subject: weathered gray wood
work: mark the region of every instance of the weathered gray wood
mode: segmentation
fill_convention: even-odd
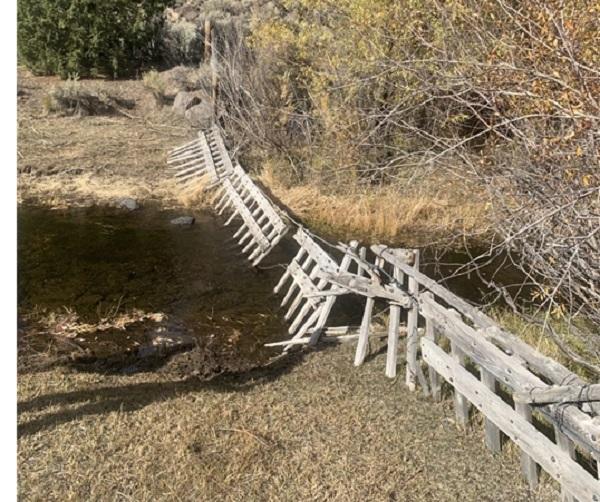
[[[417,358],[417,353],[419,344],[417,328],[418,324],[418,305],[419,287],[418,283],[414,277],[410,275],[408,277],[408,292],[411,297],[411,302],[408,308],[407,323],[407,344],[406,355],[407,359],[406,372],[406,384],[410,391],[416,390],[416,383],[417,375],[419,370]],[[418,270],[419,266],[419,254],[418,250],[414,250],[413,265],[414,270]]]
[[[468,401],[463,394],[460,393],[455,386],[454,391],[454,400],[456,420],[458,425],[465,428],[469,422],[469,410],[470,406]],[[451,341],[451,354],[455,362],[464,368],[465,362],[465,357],[464,352],[460,349],[456,343]]]
[[[526,361],[529,367],[560,385],[573,384],[586,384],[582,380],[565,367],[552,358],[545,356],[514,335],[503,330],[488,316],[422,273],[407,265],[395,257],[393,250],[383,245],[374,245],[370,247],[375,254],[382,257],[387,261],[397,266],[405,273],[414,277],[419,284],[457,309],[477,326],[486,329],[484,334],[505,350],[518,355]],[[600,407],[594,409],[599,411]]]
[[[211,148],[211,153],[219,153],[223,163],[222,167],[225,174],[230,173],[234,171],[229,155],[225,147],[219,130],[216,125],[211,128],[211,135],[214,142],[214,147]]]
[[[578,385],[556,386],[540,388],[533,388],[524,393],[515,393],[514,398],[515,402],[535,404],[570,403],[581,403],[595,401],[600,401],[600,384],[589,384],[587,385]]]
[[[320,315],[315,325],[315,328],[310,338],[311,342],[311,345],[315,345],[318,341],[322,330],[325,326],[333,306],[336,300],[336,296],[328,296],[326,299],[321,309]],[[349,254],[345,254],[341,262],[338,270],[342,273],[347,271],[351,262],[351,257]],[[319,261],[316,263],[320,266],[326,262],[330,267],[331,263],[323,257],[318,257]],[[331,291],[337,293],[346,293],[337,286],[332,284]],[[358,245],[358,241],[350,241],[350,249],[355,249]]]
[[[176,152],[171,152],[166,159],[171,160],[186,154],[190,152],[195,151],[201,148],[203,144],[202,142],[202,138],[199,138],[193,142],[188,146]]]
[[[484,423],[485,435],[485,441],[486,445],[493,453],[501,453],[501,434],[499,429],[487,416]],[[482,382],[492,393],[497,393],[497,382],[492,373],[482,367],[480,369]]]
[[[537,487],[539,480],[537,465],[535,461],[526,451],[522,450],[521,453],[521,470],[524,477],[533,491]],[[515,403],[515,409],[520,416],[527,422],[531,423],[532,417],[531,407],[524,403]]]
[[[315,302],[318,301],[318,290],[315,286],[306,272],[314,263],[311,256],[307,256],[301,266],[291,263],[290,268],[294,282],[298,286],[298,290],[287,312],[284,317],[288,321],[294,313],[306,294],[310,294],[310,298],[307,300]]]
[[[386,368],[385,373],[388,378],[395,378],[397,370],[397,361],[399,337],[399,329],[401,313],[401,306],[394,303],[390,303],[390,311],[388,325],[388,345],[386,357]],[[393,276],[400,286],[403,282],[404,275],[395,265],[393,268]]]
[[[251,216],[248,210],[233,187],[228,179],[224,179],[223,181],[225,188],[229,191],[229,195],[232,201],[249,230],[251,230],[258,244],[265,249],[268,248],[269,244],[261,230]]]
[[[432,366],[428,366],[428,373],[430,382],[431,394],[432,398],[436,401],[441,401],[442,397],[442,390],[440,378],[438,374]],[[430,339],[432,343],[437,343],[438,339],[437,334],[435,328],[435,322],[431,319],[426,319],[425,336]],[[430,295],[432,293],[425,293]]]
[[[167,160],[167,164],[170,165],[179,162],[185,161],[189,159],[201,157],[202,153],[202,146],[197,146],[193,149],[191,149],[171,158]]]
[[[366,297],[377,297],[387,299],[405,307],[410,305],[410,297],[400,289],[393,285],[384,285],[378,284],[369,278],[365,277],[360,277],[354,274],[348,274],[340,273],[338,274],[324,274],[329,281],[347,290]]]
[[[399,305],[393,304],[390,307],[390,311],[388,323],[388,344],[386,356],[386,364],[385,375],[389,378],[396,378],[397,359],[399,336],[399,331],[401,308]]]
[[[291,276],[291,272],[288,266],[284,273],[277,284],[274,288],[273,292],[277,295],[283,286]],[[306,251],[304,248],[300,248],[295,257],[291,260],[296,263],[299,263],[306,253]]]
[[[168,156],[172,156],[196,144],[199,142],[199,138],[192,140],[191,141],[180,146],[172,149],[169,153]]]
[[[308,254],[310,254],[313,259],[323,271],[333,273],[338,273],[338,266],[334,260],[319,246],[305,230],[300,227],[294,235],[293,237],[300,246],[305,249]]]
[[[468,355],[475,362],[489,371],[501,382],[518,392],[527,392],[532,388],[545,386],[544,382],[521,364],[514,356],[510,356],[498,348],[487,338],[477,331],[451,316],[447,310],[428,297],[422,295],[421,300],[422,315],[435,321],[438,328],[447,337],[458,344]],[[542,413],[554,423],[564,423],[564,433],[587,450],[599,454],[600,424],[595,424],[590,417],[573,405],[565,404],[558,409],[555,405],[549,405],[538,408]]]
[[[366,356],[373,309],[375,300],[374,297],[367,297],[359,334],[354,361],[354,366],[359,366],[363,363]],[[384,262],[378,257],[375,266],[382,266]]]
[[[271,240],[271,249],[273,249],[280,241],[285,235],[288,231],[287,227],[281,232],[279,232],[275,238]],[[267,255],[269,250],[266,250],[253,259],[252,265],[257,266]]]
[[[422,351],[425,362],[431,366],[463,395],[472,402],[475,407],[497,424],[500,429],[526,453],[533,458],[555,479],[582,501],[599,500],[600,483],[574,461],[555,444],[547,438],[530,423],[518,414],[498,396],[493,393],[451,357],[424,336],[421,340]]]
[[[555,435],[556,442],[560,449],[568,455],[571,459],[575,460],[576,458],[575,448],[573,443],[566,435],[562,433],[559,426],[555,425],[554,427]],[[577,502],[569,491],[563,485],[561,488],[561,496],[562,502]]]
[[[367,297],[361,325],[357,345],[355,354],[354,365],[359,366],[363,363],[366,356],[368,344],[369,333],[374,302],[374,297]]]

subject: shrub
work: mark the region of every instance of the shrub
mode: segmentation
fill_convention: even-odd
[[[175,22],[166,22],[162,36],[163,44],[163,52],[162,56],[166,63],[170,65],[191,64],[197,64],[201,59],[203,51],[203,35],[196,24],[183,20],[179,20]]]
[[[160,74],[156,70],[152,70],[148,72],[143,74],[143,81],[145,88],[152,92],[154,98],[157,106],[160,108],[165,104],[166,98],[166,85],[165,81],[161,78]]]
[[[77,75],[71,75],[65,82],[60,85],[56,86],[45,96],[43,104],[47,112],[67,116],[80,116],[126,114],[122,108],[131,109],[135,105],[132,101],[109,95],[103,92],[88,89],[82,86]]]
[[[93,0],[18,0],[18,52],[20,61],[37,74],[58,74],[64,78],[71,73],[77,73],[82,76],[101,76],[113,78],[130,75],[156,59],[160,51],[159,38],[164,20],[162,14],[170,0],[104,0],[100,2]]]

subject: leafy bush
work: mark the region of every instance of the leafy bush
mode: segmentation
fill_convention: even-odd
[[[197,64],[201,59],[204,45],[203,34],[197,24],[183,20],[179,20],[175,22],[167,22],[162,36],[163,44],[163,58],[167,64],[171,65],[190,64]]]
[[[158,57],[160,47],[159,38],[164,20],[162,14],[170,0],[60,0],[18,0],[18,51],[20,61],[37,74],[58,74],[65,78],[73,72],[83,76],[102,76],[115,78],[132,74]]]

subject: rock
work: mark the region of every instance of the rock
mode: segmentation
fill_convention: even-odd
[[[179,10],[178,14],[185,19],[185,20],[190,22],[194,21],[198,18],[200,14],[196,8],[194,6],[190,5],[185,5]]]
[[[189,225],[193,225],[195,221],[195,218],[191,216],[182,216],[171,220],[170,223],[174,225],[184,226]]]
[[[186,114],[187,110],[201,103],[200,97],[196,94],[192,92],[180,91],[175,97],[173,105],[173,110],[180,114]]]
[[[126,209],[132,211],[137,209],[140,207],[136,200],[132,198],[128,197],[123,198],[119,199],[116,202],[116,207],[123,209]]]
[[[202,129],[210,128],[213,124],[213,112],[212,107],[209,103],[205,101],[190,108],[185,112],[185,118],[190,122],[192,126],[198,127]]]

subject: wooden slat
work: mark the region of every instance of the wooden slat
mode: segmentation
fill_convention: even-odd
[[[231,185],[231,183],[228,179],[224,179],[223,181],[225,188],[229,191],[229,195],[237,209],[245,224],[252,233],[257,242],[257,244],[265,249],[269,248],[269,244],[261,230],[251,216],[248,210],[235,190]]]
[[[600,401],[600,384],[590,384],[588,385],[579,385],[557,386],[538,388],[534,388],[525,393],[515,393],[514,398],[515,402],[535,404],[570,403],[580,403],[594,401]]]
[[[530,367],[559,385],[574,384],[586,384],[581,379],[555,360],[542,354],[514,335],[503,330],[488,316],[416,269],[407,265],[394,256],[393,250],[382,245],[375,245],[370,247],[376,255],[381,256],[387,261],[396,265],[402,271],[408,275],[412,275],[422,286],[458,310],[480,328],[486,328],[486,335],[505,350],[517,354],[525,360]]]
[[[493,393],[471,374],[426,337],[421,339],[421,346],[424,359],[427,364],[431,366],[472,403],[479,410],[497,424],[500,429],[528,455],[533,458],[555,479],[582,501],[598,500],[600,484],[588,473],[555,444],[540,432],[530,423],[518,414],[498,396]]]
[[[508,386],[516,392],[528,392],[531,388],[547,386],[542,380],[520,364],[520,360],[503,352],[488,339],[482,336],[480,332],[453,318],[446,309],[435,302],[431,296],[421,295],[421,307],[423,316],[434,320],[438,328],[452,341],[456,342],[465,353],[479,365],[485,368],[497,378],[499,382]],[[600,440],[600,424],[596,424],[590,417],[574,406],[566,404],[557,409],[554,405],[543,406],[538,409],[554,423],[563,423],[565,433],[573,440],[580,444],[587,450],[599,454],[600,450],[598,444]]]
[[[408,309],[407,320],[407,338],[406,359],[407,357],[406,384],[410,391],[416,390],[416,381],[419,370],[417,358],[417,352],[419,343],[417,330],[418,324],[418,307],[419,285],[415,278],[409,275],[408,278],[408,292],[411,297],[411,303]],[[419,252],[415,249],[413,260],[413,268],[418,270],[419,264]]]

